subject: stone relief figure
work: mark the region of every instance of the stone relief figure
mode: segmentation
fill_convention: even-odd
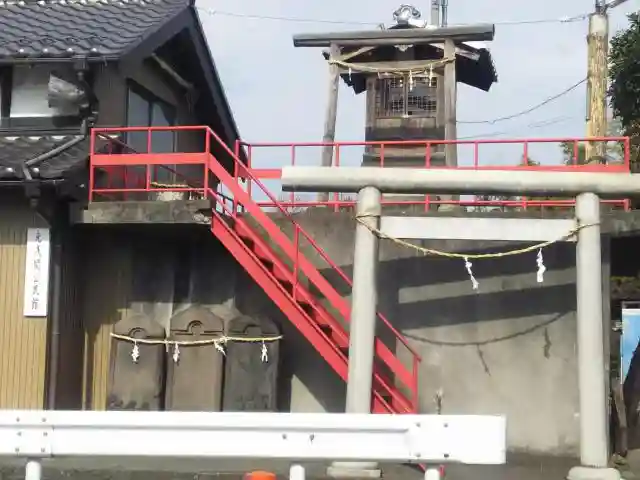
[[[221,407],[221,396],[224,365],[224,358],[213,343],[208,344],[180,345],[177,352],[168,352],[167,365],[166,408],[170,410],[189,411],[219,411]],[[171,317],[171,335],[170,339],[182,342],[197,342],[217,339],[224,335],[225,321],[208,309],[200,306],[191,306]]]
[[[264,343],[264,349],[262,342],[230,342],[226,346],[226,357],[223,408],[226,411],[277,411],[277,379],[279,356],[279,345],[277,341]],[[235,337],[254,338],[276,336],[280,334],[279,328],[271,321],[264,318],[258,319],[244,314],[230,321],[227,335]]]
[[[164,401],[162,397],[164,378],[164,355],[165,349],[162,344],[152,345],[114,338],[112,345],[110,377],[106,409],[111,410],[162,410]],[[142,314],[133,314],[126,317],[114,325],[114,334],[127,338],[140,339],[164,339],[164,328],[150,317]]]

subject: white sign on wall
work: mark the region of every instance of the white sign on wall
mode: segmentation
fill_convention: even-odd
[[[27,234],[25,276],[24,297],[24,317],[47,317],[49,277],[50,247],[50,230],[47,228],[29,228]]]

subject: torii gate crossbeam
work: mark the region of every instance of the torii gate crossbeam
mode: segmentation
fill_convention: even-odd
[[[349,377],[347,391],[347,411],[361,411],[370,406],[373,350],[375,331],[376,275],[378,260],[378,239],[373,230],[380,229],[381,193],[516,194],[532,196],[551,195],[576,196],[576,217],[579,228],[577,235],[576,269],[577,273],[577,327],[580,427],[580,466],[570,470],[568,479],[577,480],[605,480],[621,478],[616,470],[608,468],[607,401],[604,341],[600,209],[600,196],[628,196],[640,193],[640,174],[550,172],[438,169],[323,167],[284,167],[282,171],[282,186],[285,191],[358,193],[357,215],[361,218],[356,228],[349,359]]]

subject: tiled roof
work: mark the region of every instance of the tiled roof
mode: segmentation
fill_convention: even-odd
[[[188,0],[57,0],[0,1],[0,61],[18,58],[64,58],[93,57],[98,59],[118,57],[144,40],[189,6]]]
[[[11,136],[0,136],[0,183],[3,179],[23,179],[22,168],[24,162],[46,153],[78,137],[74,135],[69,135]],[[37,165],[39,177],[47,179],[62,177],[68,171],[85,165],[88,157],[89,143],[88,139],[76,144],[70,148]]]

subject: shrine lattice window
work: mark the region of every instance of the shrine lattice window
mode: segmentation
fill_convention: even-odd
[[[407,117],[435,117],[437,113],[437,77],[419,76],[413,76],[410,82],[409,77],[395,77],[378,79],[376,87],[376,118]]]

